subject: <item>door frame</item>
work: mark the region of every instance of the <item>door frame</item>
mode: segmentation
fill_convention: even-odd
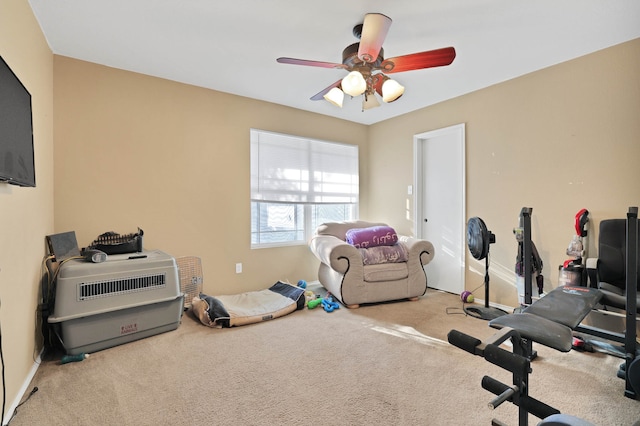
[[[425,140],[447,134],[460,132],[461,135],[459,141],[462,155],[461,180],[461,198],[460,202],[461,210],[461,217],[466,221],[466,134],[465,123],[458,124],[414,135],[414,181],[413,185],[414,191],[414,202],[413,209],[414,227],[417,238],[425,238],[422,231],[423,227],[421,222],[424,218],[424,202],[423,198],[424,190],[424,180],[427,174],[424,170],[423,157]],[[464,291],[465,285],[466,263],[466,250],[462,249],[460,255],[461,286],[460,291]],[[466,229],[466,224],[461,227],[462,232],[459,237],[460,247],[465,247]]]

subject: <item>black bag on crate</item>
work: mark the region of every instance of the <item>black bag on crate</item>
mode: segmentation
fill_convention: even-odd
[[[121,254],[139,252],[143,252],[143,231],[138,227],[138,232],[125,235],[121,235],[111,231],[102,234],[96,238],[85,250],[90,250],[90,249],[102,251],[108,255],[117,254]]]

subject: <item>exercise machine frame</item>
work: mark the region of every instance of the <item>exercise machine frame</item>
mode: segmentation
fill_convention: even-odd
[[[625,365],[620,369],[620,373],[625,379],[625,396],[635,400],[638,396],[631,383],[627,373],[631,365],[638,357],[636,320],[637,312],[638,248],[638,207],[629,207],[627,214],[626,237],[626,254],[625,265],[626,289],[625,334],[619,333],[591,326],[581,324],[574,328],[574,331],[590,335],[623,344]],[[531,271],[531,217],[532,208],[523,207],[521,211],[523,226],[523,271]],[[524,296],[525,304],[529,306],[532,302],[532,282],[531,275],[525,273],[524,280],[525,291]],[[592,273],[588,282],[591,288],[598,288]]]
[[[575,417],[561,414],[558,410],[528,395],[530,364],[535,356],[532,346],[533,341],[563,352],[571,351],[572,330],[585,330],[579,325],[601,300],[602,294],[598,288],[569,286],[555,289],[546,296],[517,313],[496,318],[488,324],[500,330],[484,341],[452,329],[448,335],[449,343],[475,355],[481,356],[491,363],[512,373],[513,384],[509,386],[488,376],[482,378],[482,387],[497,396],[488,405],[494,409],[507,400],[519,407],[519,425],[527,426],[529,413],[544,420],[540,424],[586,425],[590,424]],[[637,397],[636,391],[640,386],[640,356],[636,356],[636,314],[638,235],[638,207],[630,207],[627,216],[626,269],[627,303],[626,332],[624,337],[625,349],[625,396],[633,399]],[[530,220],[531,209],[522,208],[524,230],[523,265],[525,272],[531,271]],[[525,301],[531,301],[531,274],[525,274]],[[566,314],[549,319],[542,315],[551,311],[554,305]],[[510,338],[513,352],[498,347]],[[570,294],[579,294],[578,299],[565,298]],[[615,341],[621,337],[616,334],[609,337]],[[608,336],[605,330],[599,330],[600,335]],[[492,425],[503,425],[494,419]]]

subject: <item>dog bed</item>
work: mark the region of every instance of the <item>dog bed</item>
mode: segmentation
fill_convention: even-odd
[[[193,313],[204,325],[215,328],[225,328],[250,324],[274,319],[304,308],[305,302],[304,289],[279,281],[268,289],[232,295],[226,295],[213,297],[202,293],[193,298],[192,305]]]

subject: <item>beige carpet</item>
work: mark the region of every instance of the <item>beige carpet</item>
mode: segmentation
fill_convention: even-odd
[[[483,339],[494,333],[485,321],[458,314],[461,303],[455,295],[430,290],[420,301],[373,305],[350,311],[343,307],[331,314],[319,309],[299,311],[277,320],[231,329],[210,329],[200,324],[187,312],[177,330],[95,353],[83,362],[60,365],[55,361],[46,361],[40,367],[32,384],[40,389],[19,409],[10,426],[38,425],[358,425],[489,425],[493,417],[513,425],[517,424],[517,408],[507,402],[493,411],[486,407],[493,395],[481,388],[480,379],[486,374],[510,384],[510,375],[480,358],[467,353],[446,343],[446,335],[452,327]],[[633,425],[640,417],[640,403],[623,396],[624,382],[615,376],[620,359],[601,354],[571,352],[562,353],[537,345],[538,354],[530,381],[531,395],[561,410],[599,425]],[[530,425],[538,421],[531,415]]]

